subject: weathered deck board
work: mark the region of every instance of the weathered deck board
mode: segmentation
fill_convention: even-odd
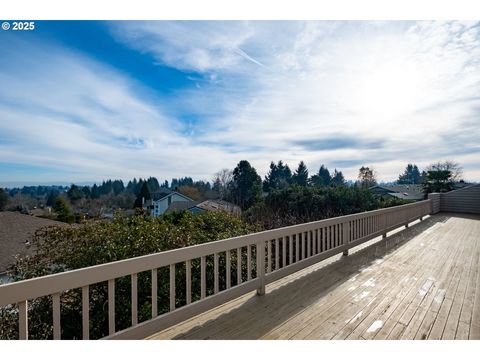
[[[443,214],[437,214],[404,230],[397,231],[385,240],[375,239],[350,252],[348,257],[337,256],[268,285],[266,296],[259,297],[251,293],[154,335],[150,339],[387,339],[480,339],[480,216]]]

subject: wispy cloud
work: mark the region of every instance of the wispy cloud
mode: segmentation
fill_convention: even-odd
[[[421,167],[449,157],[463,164],[467,178],[479,180],[480,106],[480,28],[478,23],[446,22],[207,22],[156,22],[117,22],[109,24],[112,36],[118,42],[151,58],[155,63],[181,70],[192,83],[192,87],[175,89],[168,98],[136,80],[134,74],[127,74],[95,59],[93,55],[65,49],[57,44],[38,43],[34,45],[16,39],[1,45],[9,53],[0,60],[0,81],[10,86],[0,88],[0,161],[56,168],[61,173],[77,170],[71,180],[95,180],[100,178],[154,175],[164,177],[189,175],[209,179],[214,172],[223,167],[233,167],[240,159],[248,159],[264,175],[270,161],[282,159],[293,167],[303,159],[313,172],[323,163],[343,170],[349,178],[355,178],[360,164],[375,165],[382,179],[393,180],[408,162],[415,162]],[[0,180],[11,180],[6,174]],[[30,55],[23,56],[27,47]]]

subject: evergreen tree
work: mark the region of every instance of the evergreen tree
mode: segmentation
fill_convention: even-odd
[[[399,184],[420,184],[421,182],[421,175],[417,165],[412,164],[408,164],[403,174],[399,175],[399,178],[397,182]]]
[[[151,193],[147,182],[145,181],[146,182],[142,182],[142,186],[136,199],[134,205],[135,208],[142,208],[143,206],[144,201],[150,200],[151,198]]]
[[[125,189],[124,184],[122,180],[114,180],[112,183],[112,188],[114,195],[118,195],[122,193]]]
[[[6,207],[8,200],[8,196],[7,192],[5,192],[1,187],[0,190],[0,211],[3,211]]]
[[[77,185],[73,184],[72,184],[70,188],[67,192],[67,195],[70,200],[70,201],[74,202],[79,200],[85,196],[84,194]]]
[[[55,204],[53,208],[57,215],[57,218],[59,221],[71,223],[74,222],[74,216],[70,207],[67,202],[63,197],[59,196],[56,200]]]
[[[302,186],[307,186],[308,178],[308,170],[304,162],[302,160],[299,164],[297,169],[292,177],[292,182],[295,184]]]
[[[263,190],[267,192],[277,189],[283,189],[288,187],[292,182],[292,174],[290,168],[280,160],[277,165],[272,161],[270,165],[270,171],[266,176],[263,182]]]
[[[312,186],[318,187],[327,186],[329,185],[331,181],[331,177],[330,173],[328,169],[325,165],[322,164],[319,169],[318,173],[314,175],[310,178],[310,182]]]
[[[231,193],[234,201],[237,204],[243,209],[247,209],[260,199],[261,193],[261,179],[254,168],[250,164],[247,160],[241,160],[233,172],[233,177]]]
[[[100,192],[99,187],[95,184],[94,184],[91,190],[91,192],[90,196],[92,199],[96,199],[100,197]]]
[[[52,207],[54,206],[57,199],[58,193],[58,191],[51,190],[48,194],[46,200],[46,206]]]
[[[331,184],[337,186],[345,185],[345,179],[342,172],[341,171],[337,171],[335,168],[331,178]]]
[[[148,186],[151,192],[152,193],[159,192],[160,188],[160,185],[157,179],[158,178],[153,177],[149,177],[147,181]]]

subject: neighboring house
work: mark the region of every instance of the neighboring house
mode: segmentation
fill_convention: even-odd
[[[377,196],[381,197],[385,199],[390,198],[397,198],[407,200],[419,201],[424,199],[425,197],[421,184],[410,184],[408,185],[376,185],[369,188],[370,191]]]
[[[154,193],[151,195],[152,199],[143,202],[143,208],[149,212],[151,216],[156,217],[161,215],[166,212],[170,205],[181,202],[193,202],[193,199],[189,198],[189,197],[177,192],[164,189],[160,192]]]
[[[200,201],[180,202],[172,203],[169,207],[166,212],[170,212],[187,210],[193,213],[201,213],[207,211],[222,211],[230,213],[239,215],[241,213],[241,209],[236,205],[226,201],[222,200],[206,200],[199,202]]]
[[[32,254],[33,250],[30,244],[32,237],[37,230],[43,227],[51,225],[64,226],[70,225],[60,222],[28,215],[21,214],[17,212],[6,212],[0,212],[0,279],[5,282],[9,281],[6,271],[9,267],[15,263],[16,256],[22,256]]]

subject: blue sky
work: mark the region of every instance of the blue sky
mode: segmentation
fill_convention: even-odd
[[[248,159],[263,177],[271,160],[282,160],[294,168],[303,159],[312,173],[322,164],[342,170],[348,178],[354,179],[361,165],[374,166],[381,180],[394,180],[410,161],[422,167],[440,160],[454,160],[462,164],[466,180],[480,181],[480,25],[475,22],[264,21],[260,22],[214,21],[37,21],[35,31],[0,31],[0,186],[25,183],[97,182],[103,179],[155,176],[161,180],[184,176],[208,180],[221,168],[232,168],[242,159]]]

